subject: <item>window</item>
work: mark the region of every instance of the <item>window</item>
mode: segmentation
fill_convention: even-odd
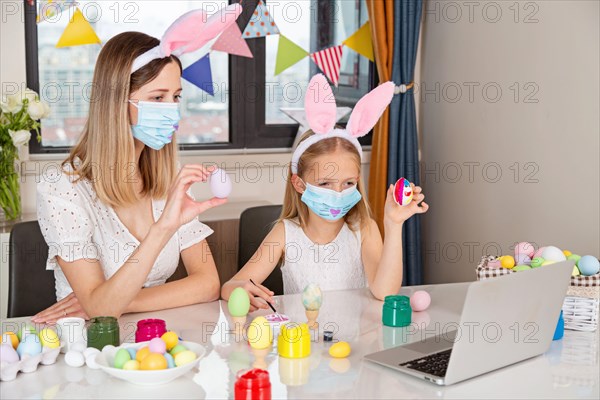
[[[279,107],[302,107],[305,88],[311,76],[319,71],[308,57],[277,76],[273,76],[278,36],[247,40],[254,58],[232,56],[219,52],[211,52],[212,79],[219,88],[213,97],[183,79],[182,118],[177,138],[182,149],[269,148],[290,148],[299,126],[280,111]],[[51,105],[51,118],[42,121],[42,143],[32,138],[30,145],[30,153],[46,153],[67,152],[78,138],[84,126],[88,110],[89,89],[91,85],[95,61],[100,50],[99,45],[87,45],[62,48],[54,47],[74,12],[72,7],[50,20],[36,24],[34,12],[25,13],[27,72],[27,85],[37,91]],[[357,0],[299,0],[293,2],[267,1],[267,6],[283,34],[308,51],[312,52],[339,43],[361,26],[367,19],[365,2]],[[226,5],[226,1],[172,0],[167,8],[164,3],[150,0],[134,1],[123,0],[93,1],[79,0],[79,7],[103,43],[118,33],[130,30],[141,31],[159,38],[169,24],[183,13],[192,9],[203,7],[210,12]],[[369,88],[373,69],[368,60],[345,47],[339,88],[335,89],[338,105],[353,105]],[[242,0],[244,12],[237,21],[242,31],[252,16],[259,0]],[[182,57],[184,67],[199,59],[208,49],[204,48]]]

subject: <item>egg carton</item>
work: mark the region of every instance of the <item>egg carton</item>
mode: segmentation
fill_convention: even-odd
[[[34,356],[24,355],[21,360],[10,364],[3,362],[0,365],[0,380],[5,382],[15,380],[19,372],[28,373],[35,372],[40,364],[43,365],[50,365],[55,364],[62,347],[62,346],[52,349],[45,347],[43,348],[42,352]]]
[[[595,331],[598,326],[598,315],[600,304],[598,299],[578,297],[567,296],[562,307],[564,320],[566,329],[582,331]]]

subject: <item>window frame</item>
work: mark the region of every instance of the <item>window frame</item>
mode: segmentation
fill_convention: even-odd
[[[182,151],[206,150],[275,149],[291,149],[300,125],[296,123],[282,124],[266,124],[265,88],[266,80],[266,38],[258,38],[246,41],[254,58],[228,55],[229,77],[229,114],[229,142],[188,144],[180,143],[178,147]],[[27,87],[39,93],[40,89],[38,43],[38,28],[36,20],[37,0],[33,0],[33,5],[29,5],[28,0],[22,0],[26,11],[24,16],[26,72]],[[50,154],[68,154],[72,146],[44,146],[37,139],[37,135],[32,134],[29,144],[29,153],[37,155]],[[242,31],[250,20],[259,0],[243,0],[244,10],[236,22]],[[326,38],[320,33],[317,39],[315,32],[332,31],[316,28],[318,24],[311,24],[311,53],[316,48],[323,48],[329,44],[331,37]],[[375,63],[369,62],[369,90],[373,87],[376,77]],[[326,1],[311,0],[317,7],[311,7],[311,12],[323,13]],[[371,145],[371,135],[369,134],[359,140],[362,145]],[[251,86],[259,89],[252,100],[247,100]],[[318,72],[317,66],[311,63],[309,74],[313,75]],[[319,21],[318,14],[314,20]],[[249,131],[254,134],[244,134]]]

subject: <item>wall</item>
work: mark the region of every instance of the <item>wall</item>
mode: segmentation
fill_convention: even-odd
[[[474,280],[474,266],[483,253],[512,253],[511,243],[526,240],[546,245],[553,244],[580,254],[600,255],[599,182],[599,24],[599,1],[465,2],[427,1],[422,36],[421,84],[419,90],[423,188],[432,209],[423,218],[423,244],[425,251],[425,276],[428,283]]]

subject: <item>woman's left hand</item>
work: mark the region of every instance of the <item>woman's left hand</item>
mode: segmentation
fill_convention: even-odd
[[[46,323],[53,324],[59,319],[69,317],[78,317],[87,320],[90,318],[83,309],[74,293],[72,293],[67,296],[50,307],[32,317],[32,322],[37,323]]]
[[[426,212],[429,208],[428,204],[423,201],[425,197],[422,192],[422,188],[411,183],[411,186],[413,190],[413,198],[410,204],[403,206],[396,203],[393,197],[394,185],[390,185],[388,189],[384,209],[384,222],[390,222],[394,224],[401,224],[415,214],[421,214]]]

